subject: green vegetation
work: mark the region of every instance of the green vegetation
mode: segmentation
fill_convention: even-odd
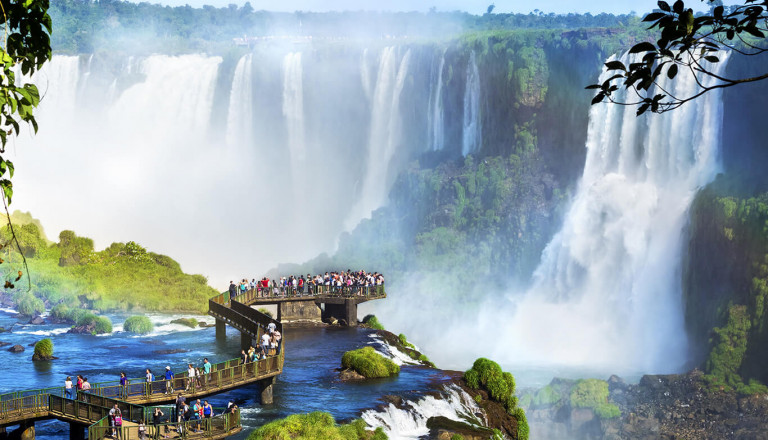
[[[591,408],[597,416],[603,419],[608,419],[618,417],[622,414],[619,409],[615,404],[608,402],[609,393],[608,382],[596,379],[586,379],[577,381],[570,394],[570,403],[573,408]]]
[[[384,326],[380,323],[375,315],[366,315],[363,320],[362,323],[373,329],[378,330],[385,330]]]
[[[147,334],[152,332],[154,328],[154,325],[148,317],[141,315],[137,315],[129,317],[125,321],[123,327],[124,331],[133,333],[138,334]]]
[[[262,307],[263,308],[258,308],[258,311],[266,315],[271,318],[273,317],[272,312],[267,309]]]
[[[713,389],[735,390],[745,394],[767,392],[768,374],[764,367],[768,359],[768,314],[765,309],[768,298],[768,192],[749,198],[736,197],[729,181],[720,178],[699,194],[692,207],[691,236],[684,288],[686,308],[686,324],[694,346],[703,353],[705,378]]]
[[[78,236],[73,231],[61,231],[58,242],[50,244],[38,226],[39,222],[27,214],[15,212],[12,217],[23,224],[15,223],[15,231],[33,276],[31,293],[17,293],[14,298],[21,314],[30,315],[43,312],[45,302],[51,307],[53,316],[75,322],[84,308],[99,311],[118,310],[176,311],[202,313],[207,310],[207,299],[218,293],[208,285],[206,278],[200,275],[187,275],[182,272],[179,264],[169,257],[148,251],[135,242],[114,243],[102,251],[94,251],[92,239]],[[3,251],[2,259],[8,261],[19,261],[18,252],[8,245]],[[0,230],[0,240],[7,243],[10,239],[10,229],[6,227]]]
[[[490,400],[497,402],[503,405],[509,414],[516,418],[518,423],[518,440],[527,440],[529,436],[529,428],[524,410],[518,406],[518,400],[515,395],[516,387],[515,381],[513,375],[508,372],[503,372],[500,366],[495,362],[485,358],[478,358],[474,363],[471,369],[467,370],[464,374],[464,379],[470,388],[478,390],[483,389],[488,393]]]
[[[372,348],[372,347],[369,346],[346,352],[342,357],[342,367],[353,370],[367,378],[378,378],[387,377],[399,373],[400,367],[389,359],[379,354]]]
[[[398,338],[400,342],[403,346],[408,348],[415,349],[415,346],[407,341],[407,339],[405,335],[401,333],[401,334],[398,335]]]
[[[257,429],[249,435],[248,440],[382,440],[386,440],[387,436],[381,428],[371,431],[365,429],[368,425],[360,418],[348,424],[340,425],[336,424],[331,414],[323,412],[311,412],[313,413],[291,415],[283,419],[273,421]]]
[[[198,327],[199,323],[195,318],[177,318],[179,319],[172,320],[171,323],[173,323],[183,325],[194,329]]]
[[[53,356],[53,352],[54,346],[52,340],[48,337],[37,342],[34,347],[34,355],[39,358],[45,359],[49,359]]]

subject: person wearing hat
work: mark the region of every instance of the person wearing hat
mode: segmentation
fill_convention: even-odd
[[[67,376],[65,382],[65,394],[67,399],[73,399],[73,384],[71,376]]]
[[[174,374],[171,370],[170,366],[166,366],[165,376],[166,384],[165,382],[166,388],[166,393],[164,394],[172,394],[173,392],[173,386]]]

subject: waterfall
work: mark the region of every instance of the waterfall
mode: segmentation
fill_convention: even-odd
[[[78,56],[57,56],[43,66],[43,68],[34,74],[31,79],[38,87],[41,98],[41,106],[38,117],[48,112],[59,110],[71,117],[72,111],[77,106],[78,86],[80,79],[80,61]],[[21,76],[20,69],[17,75]]]
[[[417,439],[426,437],[429,433],[427,422],[430,417],[443,417],[464,423],[469,423],[479,426],[487,426],[484,412],[469,395],[453,383],[444,387],[440,395],[436,396],[431,395],[423,397],[415,401],[408,400],[399,408],[391,403],[381,410],[365,410],[360,417],[370,426],[375,429],[381,427],[390,439]],[[483,418],[478,418],[475,414],[481,414]]]
[[[443,91],[443,72],[445,64],[445,50],[441,55],[436,74],[436,86],[434,80],[429,82],[433,90],[430,96],[430,105],[428,115],[428,138],[429,146],[432,151],[438,151],[443,149],[444,145],[443,99],[442,95]]]
[[[253,83],[252,72],[253,61],[252,54],[247,54],[239,59],[235,70],[230,93],[227,122],[226,141],[230,147],[240,144],[249,144],[253,138],[252,132],[254,99],[252,83]]]
[[[482,130],[480,116],[480,81],[478,68],[474,51],[472,51],[470,57],[467,67],[465,92],[464,96],[463,115],[462,155],[466,156],[469,154],[477,152],[482,142]]]
[[[301,52],[286,54],[283,61],[283,95],[282,110],[286,123],[288,138],[288,147],[290,152],[291,160],[296,165],[300,165],[304,162],[306,157],[305,146],[303,92],[302,71]]]
[[[367,163],[360,195],[345,223],[346,229],[352,229],[362,219],[370,216],[372,211],[382,206],[386,202],[391,182],[389,164],[401,140],[402,122],[400,112],[400,96],[408,73],[411,51],[408,50],[397,65],[397,47],[387,47],[382,51],[372,103],[370,132]]]
[[[687,220],[687,211],[698,189],[712,181],[718,171],[722,104],[719,91],[713,91],[667,114],[636,117],[634,107],[605,104],[592,106],[589,118],[585,169],[561,229],[545,249],[531,288],[517,304],[506,330],[505,361],[530,365],[551,365],[562,364],[598,367],[620,374],[643,372],[673,372],[683,367],[687,354],[681,295],[682,232]],[[698,87],[693,77],[679,74],[673,82],[664,79],[663,88],[678,96],[690,96]],[[727,56],[720,54],[721,63],[708,67],[718,74],[724,69]],[[626,54],[622,59],[626,66],[630,61]],[[600,82],[604,81],[610,73],[603,73]]]

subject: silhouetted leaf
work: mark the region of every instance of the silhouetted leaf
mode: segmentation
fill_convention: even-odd
[[[633,54],[634,53],[653,51],[655,52],[656,48],[652,43],[648,42],[642,42],[635,45],[630,49],[629,53]]]
[[[654,13],[650,13],[645,16],[642,21],[645,22],[655,21],[667,15],[661,12],[656,12]]]
[[[714,63],[715,63],[719,62],[719,58],[715,56],[709,55],[711,56],[705,56],[704,59],[709,62]]]
[[[612,61],[605,63],[607,70],[621,70],[626,71],[626,67],[624,65],[621,61]]]
[[[592,105],[602,102],[605,96],[606,95],[602,92],[600,92],[592,99],[591,104]]]
[[[678,67],[676,64],[672,64],[669,68],[667,72],[667,75],[669,79],[673,79],[676,75],[678,71]]]
[[[661,0],[657,2],[660,9],[667,12],[671,12],[671,9],[667,2]]]

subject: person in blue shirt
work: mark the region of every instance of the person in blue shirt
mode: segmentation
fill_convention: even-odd
[[[173,392],[173,385],[174,373],[171,371],[170,366],[166,366],[165,376],[166,384],[166,393],[164,394],[172,394]]]

